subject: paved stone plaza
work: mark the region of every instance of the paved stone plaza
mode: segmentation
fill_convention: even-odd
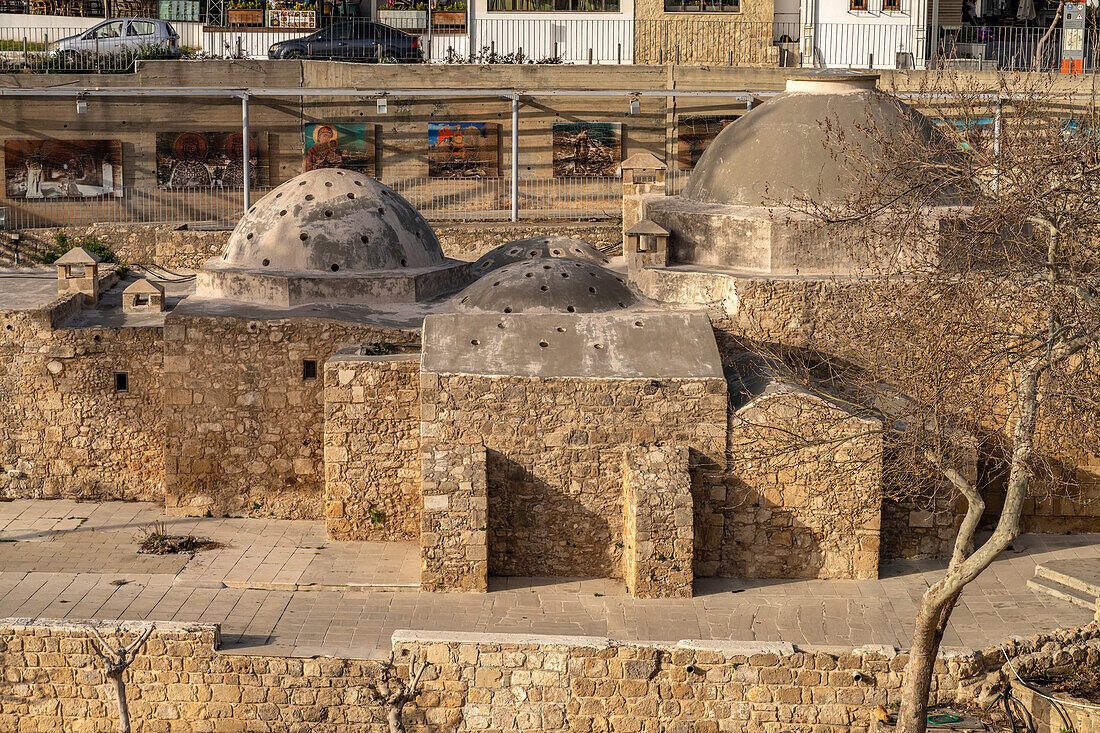
[[[610,581],[495,577],[487,594],[441,594],[416,591],[419,561],[412,543],[333,542],[325,540],[322,521],[166,517],[158,504],[144,503],[15,500],[0,505],[0,617],[197,621],[221,623],[225,650],[288,655],[382,656],[395,629],[589,635],[625,640],[734,639],[842,645],[882,644],[907,647],[910,621],[923,589],[935,579],[938,563],[911,561],[884,566],[881,580],[698,580],[694,599],[639,600],[631,598],[620,584]],[[965,592],[944,645],[980,647],[1010,636],[1023,636],[1089,622],[1092,613],[1035,593],[1025,587],[1037,563],[1055,559],[1100,557],[1100,536],[1027,535]],[[222,542],[224,547],[188,557],[138,555],[137,536],[158,520],[172,534],[193,534]]]

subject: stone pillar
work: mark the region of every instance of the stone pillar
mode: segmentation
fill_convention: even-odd
[[[487,550],[487,496],[486,453],[483,445],[454,443],[434,448],[427,447],[422,451],[421,566],[421,590],[447,592],[486,592],[488,573]]]
[[[692,596],[694,548],[693,521],[693,505],[687,448],[652,448],[641,446],[626,449],[623,461],[624,498],[623,551],[623,577],[630,593],[637,598],[683,598]]]
[[[100,291],[98,266],[101,261],[98,257],[82,247],[77,247],[70,250],[55,262],[58,269],[58,293],[59,297],[74,293],[83,294],[83,304],[88,307],[95,307],[98,303]]]
[[[622,224],[624,235],[632,227],[645,218],[644,201],[647,197],[662,196],[667,194],[666,181],[667,166],[659,159],[648,153],[638,153],[629,158],[621,164],[623,193],[622,214]]]
[[[669,252],[668,247],[669,231],[649,219],[644,219],[624,232],[624,255],[627,263],[629,276],[634,279],[637,271],[646,267],[667,267],[669,260]]]

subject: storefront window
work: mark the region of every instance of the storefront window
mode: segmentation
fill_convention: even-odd
[[[665,0],[665,12],[740,12],[739,0]]]
[[[488,10],[502,12],[620,12],[620,0],[488,0]]]

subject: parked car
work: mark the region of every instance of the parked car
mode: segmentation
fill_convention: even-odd
[[[268,51],[269,59],[319,58],[362,61],[397,62],[419,62],[423,60],[418,37],[395,28],[371,21],[350,21],[340,21],[310,35],[273,44]]]
[[[118,18],[108,20],[93,27],[82,33],[61,39],[51,44],[50,51],[59,56],[93,53],[103,54],[126,53],[134,53],[152,47],[160,47],[169,55],[175,56],[180,54],[179,36],[171,24],[164,20],[144,18]]]

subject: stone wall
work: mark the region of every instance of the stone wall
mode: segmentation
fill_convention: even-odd
[[[781,387],[742,406],[730,415],[727,511],[723,516],[725,537],[718,560],[718,574],[745,577],[878,578],[882,464],[882,422],[861,417],[807,392]]]
[[[80,295],[64,297],[38,311],[0,312],[0,469],[0,497],[159,500],[163,494],[164,437],[162,372],[163,330],[159,327],[127,328],[65,328],[64,322],[80,311]],[[127,373],[128,391],[116,392],[115,373]]]
[[[487,514],[487,488],[486,455],[484,447],[476,442],[434,446],[427,435],[423,455],[423,500],[421,528],[421,586],[423,590],[446,592],[467,591],[486,592],[488,585]]]
[[[475,260],[490,249],[511,241],[541,235],[558,235],[581,240],[598,249],[604,250],[622,247],[621,230],[615,222],[577,222],[565,220],[525,221],[516,222],[466,223],[452,222],[433,222],[432,225],[446,255],[457,259]]]
[[[689,598],[693,595],[694,559],[693,506],[687,449],[634,447],[625,451],[623,461],[624,492],[623,545],[623,576],[627,589],[635,598]]]
[[[406,708],[404,719],[410,733],[487,730],[574,731],[740,730],[746,733],[870,732],[874,707],[897,704],[906,656],[886,646],[849,649],[792,646],[784,643],[688,641],[663,645],[622,644],[596,637],[555,637],[398,631],[393,638],[399,674],[406,674],[413,655],[430,663],[422,679],[420,694]],[[128,700],[135,733],[189,732],[206,733],[385,733],[385,714],[364,689],[378,676],[379,662],[328,658],[300,659],[217,653],[217,626],[159,623],[127,673]],[[106,733],[115,730],[115,713],[102,663],[94,654],[89,630],[73,623],[11,619],[0,621],[0,729],[32,733]],[[1004,677],[999,648],[980,651],[951,650],[936,662],[931,699],[937,703],[970,702],[992,677]],[[1007,642],[1008,655],[1017,659],[1049,646],[1051,658],[1063,647],[1096,647],[1097,626]],[[128,642],[145,624],[126,623],[121,637]],[[112,626],[100,625],[104,637],[116,643],[120,637]],[[1069,659],[1091,657],[1070,651]]]
[[[323,365],[340,347],[353,344],[419,344],[418,332],[320,318],[250,319],[227,314],[209,315],[190,314],[178,308],[165,318],[165,350],[166,502],[169,513],[198,515],[247,514],[292,519],[319,519],[324,516],[324,477],[323,466],[324,420]],[[304,361],[315,361],[318,379],[305,379]]]
[[[328,537],[340,540],[418,540],[420,533],[420,446],[419,353],[387,356],[364,356],[336,354],[324,366],[324,410],[325,517]]]
[[[424,455],[451,445],[484,444],[487,453],[489,574],[496,575],[539,575],[621,577],[623,505],[622,455],[625,448],[645,444],[689,448],[695,505],[709,507],[713,499],[697,475],[724,461],[727,388],[723,379],[603,379],[496,377],[423,374],[421,388],[424,411]]]

